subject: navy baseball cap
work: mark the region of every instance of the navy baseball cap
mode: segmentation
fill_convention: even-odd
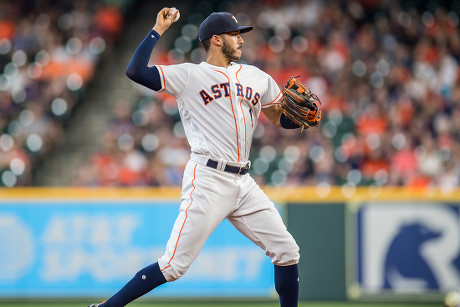
[[[237,20],[231,13],[225,12],[213,12],[202,22],[199,28],[199,40],[202,42],[207,39],[211,38],[214,35],[235,31],[240,31],[240,33],[250,32],[253,28],[252,26],[240,26]]]

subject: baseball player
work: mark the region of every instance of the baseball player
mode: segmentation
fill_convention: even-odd
[[[254,132],[261,110],[274,125],[290,129],[300,127],[282,113],[279,102],[283,95],[279,87],[269,75],[254,66],[235,63],[241,58],[244,41],[241,34],[253,30],[252,26],[241,26],[232,14],[225,12],[212,13],[199,26],[199,38],[207,53],[207,60],[199,64],[184,63],[175,65],[160,65],[148,66],[151,53],[160,38],[176,19],[180,11],[174,8],[163,8],[157,15],[156,24],[137,48],[126,70],[127,77],[157,92],[163,92],[175,97],[188,141],[191,147],[191,156],[183,175],[180,211],[172,230],[164,255],[156,262],[142,269],[117,293],[103,303],[90,305],[90,307],[121,307],[164,283],[173,281],[181,277],[187,270],[199,253],[208,237],[224,219],[228,219],[239,231],[263,249],[275,266],[274,272],[275,286],[282,307],[293,307],[298,305],[298,273],[299,249],[295,241],[286,228],[275,206],[248,173],[251,164],[248,159]]]

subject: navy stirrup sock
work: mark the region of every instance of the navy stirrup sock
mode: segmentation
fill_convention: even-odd
[[[149,292],[162,284],[166,283],[166,280],[159,267],[158,263],[154,263],[146,267],[141,270],[118,292],[109,299],[105,303],[101,304],[101,307],[121,307],[126,305],[132,301]]]
[[[298,267],[296,263],[295,265],[285,266],[279,266],[275,265],[274,273],[275,277],[275,289],[279,295],[281,307],[298,307],[299,282]]]

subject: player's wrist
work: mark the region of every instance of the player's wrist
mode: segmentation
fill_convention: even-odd
[[[164,29],[161,27],[157,25],[155,25],[152,29],[152,31],[154,31],[160,36],[167,30],[165,29]]]
[[[280,126],[284,128],[285,129],[296,129],[300,128],[300,126],[294,122],[283,113],[282,113],[280,117]]]
[[[150,35],[152,35],[158,39],[162,38],[161,37],[161,34],[157,31],[154,29],[150,30],[149,36]]]

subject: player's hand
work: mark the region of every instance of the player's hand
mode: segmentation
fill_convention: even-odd
[[[164,7],[157,15],[156,23],[153,28],[158,34],[162,35],[177,19],[179,15],[179,10],[174,7],[170,8],[169,8]]]

